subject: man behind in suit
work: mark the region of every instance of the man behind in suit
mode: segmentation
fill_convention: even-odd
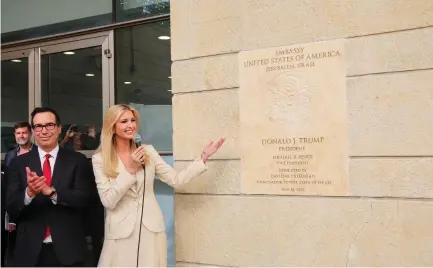
[[[94,184],[94,179],[90,165],[85,156],[77,152],[59,148],[58,140],[61,130],[60,118],[55,110],[45,107],[38,107],[31,113],[31,121],[38,149],[17,157],[12,160],[8,170],[7,210],[11,217],[19,221],[14,256],[14,265],[19,266],[42,266],[46,267],[71,266],[83,266],[86,248],[83,223],[82,210],[88,206]]]
[[[19,122],[14,125],[14,134],[16,142],[16,146],[10,150],[5,154],[5,163],[6,167],[8,167],[12,159],[19,155],[24,154],[28,152],[33,149],[34,146],[31,140],[32,136],[32,132],[31,125],[27,122]]]

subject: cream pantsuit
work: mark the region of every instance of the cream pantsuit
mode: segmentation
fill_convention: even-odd
[[[140,267],[166,267],[167,257],[167,241],[162,213],[155,196],[153,187],[155,174],[162,181],[173,187],[187,183],[192,178],[205,171],[206,167],[201,158],[197,159],[184,170],[178,173],[164,161],[151,145],[145,145],[146,154],[149,158],[145,171],[141,170],[134,175],[128,173],[119,157],[118,162],[118,169],[119,175],[115,178],[108,178],[102,171],[102,159],[100,153],[95,154],[92,159],[97,187],[102,203],[106,209],[105,226],[105,239],[98,267],[136,267],[138,257]],[[137,256],[140,224],[141,225],[140,251]],[[142,208],[143,216],[140,223]]]

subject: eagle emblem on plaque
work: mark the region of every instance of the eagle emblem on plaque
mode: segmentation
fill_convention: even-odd
[[[268,106],[266,110],[267,115],[270,121],[277,121],[289,123],[300,122],[306,123],[307,119],[307,114],[306,110],[311,100],[312,89],[308,87],[305,80],[302,76],[294,74],[291,72],[284,72],[275,76],[269,81],[267,90]]]

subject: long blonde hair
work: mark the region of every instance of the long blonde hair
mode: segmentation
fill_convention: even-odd
[[[102,163],[102,169],[105,174],[106,175],[111,178],[116,178],[119,173],[117,169],[118,167],[118,157],[117,153],[115,149],[115,137],[114,130],[116,122],[117,122],[122,114],[126,111],[131,111],[133,115],[136,120],[137,130],[139,129],[139,113],[132,107],[128,105],[123,104],[119,104],[110,107],[106,112],[104,116],[103,124],[101,132],[101,142],[99,147],[96,151],[101,153]],[[130,141],[131,151],[136,150],[136,145],[132,140]],[[145,155],[145,161],[148,159]]]

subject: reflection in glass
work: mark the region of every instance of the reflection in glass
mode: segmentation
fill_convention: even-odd
[[[73,150],[95,150],[99,144],[100,133],[102,122],[102,60],[101,47],[91,47],[72,51],[49,54],[41,56],[41,93],[42,105],[52,107],[58,112],[62,122],[62,131],[59,142],[61,147],[67,148]]]
[[[160,15],[166,14],[170,14],[170,0],[116,0],[116,22],[125,21],[135,19]]]
[[[22,121],[27,121],[29,117],[29,113],[28,108],[29,104],[28,93],[29,95],[28,58],[20,58],[22,59],[4,60],[1,64],[1,151],[2,153],[7,151],[16,145],[13,127],[15,123]]]
[[[158,37],[163,36],[170,36],[170,21],[162,21],[154,23],[142,25],[121,29],[115,31],[116,91],[116,103],[121,103],[128,104],[136,108],[140,115],[140,134],[144,143],[152,144],[158,151],[172,151],[172,113],[171,74],[170,39],[163,40]]]
[[[60,147],[67,148],[73,150],[79,151],[84,150],[92,150],[96,149],[99,144],[99,136],[97,136],[95,126],[71,124],[72,125],[67,125],[66,124],[67,129],[64,135],[62,135],[63,138],[60,143]],[[66,128],[63,128],[62,134]]]

